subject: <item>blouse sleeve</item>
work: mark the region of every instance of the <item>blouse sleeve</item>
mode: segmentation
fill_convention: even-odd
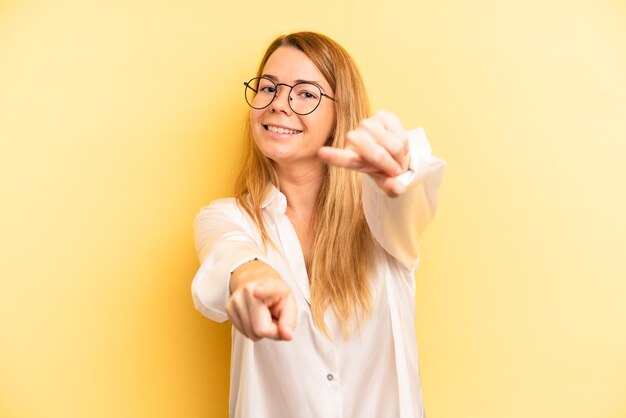
[[[408,187],[405,193],[395,198],[388,197],[368,175],[363,177],[363,200],[364,212],[369,226],[375,240],[406,269],[412,272],[417,267],[420,237],[429,223],[433,218],[437,208],[437,195],[445,169],[445,161],[433,156],[428,142],[422,127],[409,132],[409,144],[410,162],[408,171],[396,178]]]
[[[234,204],[226,204],[219,200],[201,209],[194,221],[194,235],[196,248],[201,265],[193,280],[191,288],[195,307],[206,317],[215,321],[222,322],[228,319],[224,308],[230,296],[230,277],[232,272],[246,262],[257,259],[267,262],[263,256],[263,251],[251,232],[246,230],[246,224],[241,213]]]

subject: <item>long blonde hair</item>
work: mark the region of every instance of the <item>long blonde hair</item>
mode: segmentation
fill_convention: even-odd
[[[372,252],[372,238],[362,208],[361,175],[353,171],[328,165],[316,201],[311,222],[314,240],[310,257],[306,262],[310,279],[312,316],[316,326],[328,335],[328,330],[324,322],[324,315],[328,307],[332,307],[344,331],[344,336],[348,337],[351,320],[355,319],[359,325],[371,310],[372,301],[368,275]],[[345,145],[346,133],[369,115],[369,103],[359,71],[349,54],[333,40],[321,34],[310,32],[300,32],[279,37],[271,43],[264,55],[257,72],[258,77],[272,53],[280,47],[293,47],[305,53],[328,82],[334,92],[335,104],[335,126],[327,145],[341,148]],[[259,229],[266,245],[270,240],[261,215],[261,205],[267,185],[271,183],[278,187],[278,179],[271,161],[263,155],[254,142],[250,126],[247,122],[245,133],[246,147],[243,164],[236,181],[235,194],[238,203],[251,217]]]

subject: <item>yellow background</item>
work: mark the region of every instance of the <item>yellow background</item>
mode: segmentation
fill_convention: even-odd
[[[268,1],[264,2],[5,0],[0,2],[0,410],[2,418],[133,417],[222,417],[227,415],[229,326],[204,319],[193,309],[189,286],[197,267],[190,225],[198,209],[213,199],[230,194],[240,155],[245,108],[242,82],[251,77],[266,45],[278,34],[306,28],[326,33],[347,47],[361,67],[374,107],[396,111],[406,127],[424,126],[436,153],[449,162],[437,217],[426,235],[418,278],[418,336],[428,418],[624,418],[626,414],[626,184],[626,6],[622,0],[438,1]]]

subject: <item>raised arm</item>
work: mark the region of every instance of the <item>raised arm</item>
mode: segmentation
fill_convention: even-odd
[[[194,221],[194,232],[196,248],[201,264],[192,284],[192,295],[195,306],[202,314],[210,319],[220,322],[230,319],[234,326],[245,336],[254,340],[266,337],[276,339],[291,339],[296,320],[296,305],[289,287],[265,258],[258,235],[245,220],[244,216],[234,203],[222,199],[202,209]]]
[[[409,143],[410,163],[408,171],[394,179],[401,183],[404,189],[403,193],[396,197],[391,197],[378,187],[374,180],[366,175],[363,180],[363,205],[366,218],[371,231],[374,237],[381,246],[407,269],[413,272],[418,262],[420,237],[433,218],[437,208],[437,200],[438,190],[442,181],[445,169],[445,161],[431,155],[430,147],[422,128],[409,132]]]
[[[347,142],[344,149],[323,147],[318,154],[325,162],[368,174],[363,181],[363,200],[365,215],[374,237],[385,250],[409,270],[413,270],[417,264],[420,236],[434,215],[437,205],[437,192],[442,180],[445,167],[444,161],[432,156],[430,146],[422,129],[406,132],[395,115],[382,111],[361,122],[359,126],[347,134]]]

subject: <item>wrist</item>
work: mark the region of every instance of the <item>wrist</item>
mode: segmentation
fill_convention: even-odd
[[[271,267],[264,262],[257,259],[253,259],[243,264],[231,273],[230,284],[230,292],[231,294],[240,288],[251,282],[259,279],[263,277],[272,276],[274,271]]]

